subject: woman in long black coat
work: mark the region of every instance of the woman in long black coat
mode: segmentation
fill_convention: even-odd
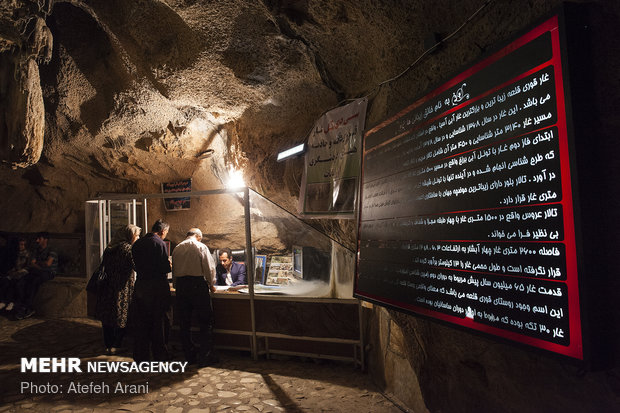
[[[104,252],[102,260],[107,278],[98,285],[97,291],[96,318],[102,322],[104,343],[107,353],[114,354],[121,347],[127,324],[129,308],[134,288],[135,279],[134,272],[134,265],[131,246],[139,237],[142,228],[130,224],[118,230]]]

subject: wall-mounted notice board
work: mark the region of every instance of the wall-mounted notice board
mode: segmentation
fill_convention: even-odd
[[[562,19],[556,15],[365,133],[364,143],[358,267],[354,295],[359,298],[409,312],[427,316],[578,359],[583,359],[573,195],[572,133],[566,74]]]
[[[162,193],[176,193],[191,192],[191,178],[188,179],[166,183],[162,183]],[[177,198],[164,198],[164,204],[166,211],[172,211],[185,210],[190,209],[190,197],[181,197]]]

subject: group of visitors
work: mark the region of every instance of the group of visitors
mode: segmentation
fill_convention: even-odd
[[[141,228],[134,225],[127,225],[118,229],[104,251],[99,269],[92,283],[96,297],[95,316],[102,324],[104,346],[108,354],[117,353],[122,346],[126,331],[130,327],[133,338],[133,357],[135,361],[170,360],[167,344],[170,322],[168,314],[172,300],[168,274],[172,272],[176,296],[176,310],[179,320],[181,345],[186,360],[201,367],[217,363],[218,359],[213,349],[213,314],[210,294],[216,290],[215,285],[234,286],[247,284],[245,265],[233,261],[232,252],[228,247],[218,251],[219,263],[217,267],[209,248],[202,242],[202,232],[198,227],[187,230],[186,238],[173,249],[171,262],[168,247],[164,241],[170,228],[169,223],[159,220],[154,223],[149,233],[140,238]],[[26,238],[18,238],[14,246],[10,245],[2,249],[2,265],[0,269],[0,310],[14,314],[16,319],[28,318],[34,314],[34,299],[41,285],[55,277],[58,267],[58,256],[48,245],[49,235],[46,231],[36,234],[36,246],[32,251],[28,251]],[[191,328],[192,320],[196,320],[200,329],[197,344],[192,339]]]
[[[11,245],[4,247],[3,262],[8,264],[0,276],[0,310],[14,315],[16,319],[23,319],[34,315],[34,299],[41,285],[55,277],[58,267],[58,255],[48,246],[49,238],[49,233],[41,232],[36,235],[36,245],[33,251],[27,250],[27,240],[21,237],[17,239],[17,247],[13,249]]]
[[[221,264],[218,268],[220,276],[216,276],[216,265],[208,247],[202,241],[202,231],[197,228],[189,229],[184,240],[175,247],[172,253],[172,265],[167,245],[164,241],[170,228],[168,223],[159,220],[154,223],[151,232],[140,238],[140,227],[129,225],[120,229],[103,254],[101,271],[106,274],[97,286],[96,318],[102,322],[105,349],[109,353],[116,353],[121,346],[126,329],[130,325],[133,341],[133,357],[135,361],[170,360],[167,344],[167,339],[170,323],[168,315],[172,299],[167,274],[172,272],[176,296],[176,306],[180,327],[180,336],[183,353],[189,363],[203,367],[219,362],[213,347],[213,319],[210,293],[215,291],[214,285],[219,279],[224,286],[231,282],[231,269],[236,282],[245,282],[245,267],[241,268],[232,261],[232,252],[228,249],[221,250],[219,257]],[[191,338],[191,323],[195,317],[200,328],[198,346]]]

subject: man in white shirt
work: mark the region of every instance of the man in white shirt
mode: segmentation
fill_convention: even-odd
[[[197,363],[200,368],[217,363],[218,359],[213,350],[213,322],[210,292],[216,291],[212,284],[213,275],[215,271],[215,263],[207,246],[201,242],[202,232],[197,228],[191,228],[186,235],[186,239],[180,243],[174,248],[172,256],[172,266],[173,280],[176,291],[176,309],[180,322],[180,337],[185,358],[191,364]],[[194,346],[191,336],[191,323],[193,314],[195,314],[200,328],[199,339],[199,347]]]

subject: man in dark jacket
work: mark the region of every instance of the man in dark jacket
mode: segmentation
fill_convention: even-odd
[[[219,263],[216,268],[216,284],[222,286],[228,285],[231,286],[246,285],[247,281],[246,268],[244,264],[235,262],[233,261],[232,252],[230,248],[224,248],[219,251]]]
[[[151,232],[135,242],[131,248],[137,274],[131,310],[133,319],[134,339],[134,346],[133,357],[136,362],[151,360],[151,352],[153,360],[164,361],[170,358],[166,347],[164,323],[167,319],[166,314],[171,302],[171,297],[167,274],[171,271],[168,250],[164,240],[169,230],[169,224],[159,220],[154,223]]]

